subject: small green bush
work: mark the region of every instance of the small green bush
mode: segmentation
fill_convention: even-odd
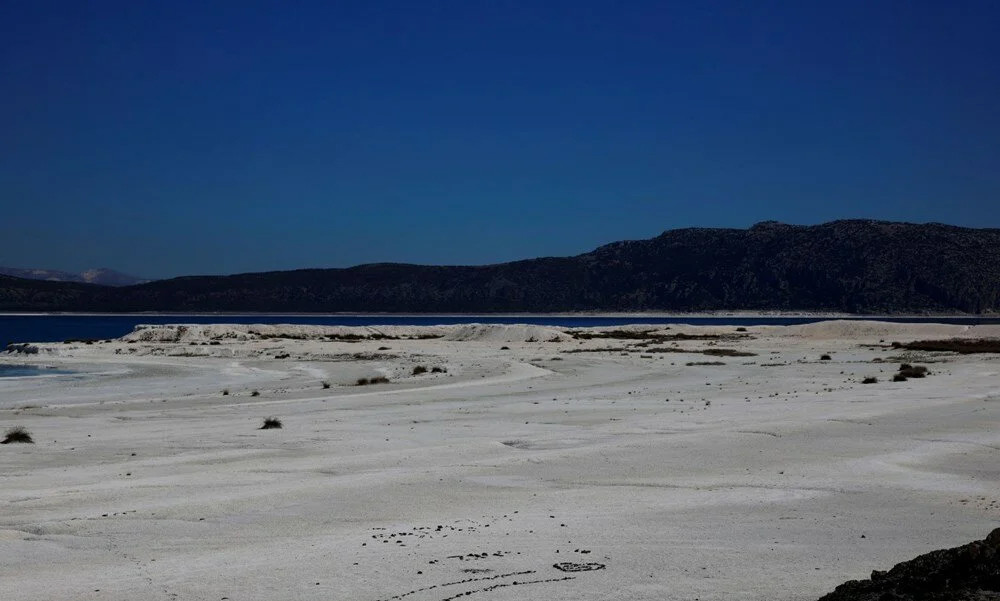
[[[412,375],[416,376],[428,372],[428,368],[427,367],[422,365],[419,365],[414,367],[412,371]]]
[[[878,378],[870,376],[866,377],[862,380],[862,384],[874,384],[878,382]]]
[[[256,397],[260,396],[260,394],[258,390],[253,390],[250,396],[252,397]]]

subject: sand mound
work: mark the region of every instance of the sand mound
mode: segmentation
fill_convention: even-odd
[[[282,339],[307,340],[375,340],[441,338],[448,340],[461,341],[522,342],[564,340],[571,338],[560,329],[536,325],[472,324],[437,326],[328,326],[285,324],[172,324],[168,325],[139,325],[122,340],[155,343],[177,343]]]
[[[283,324],[170,324],[168,325],[137,325],[133,331],[121,339],[126,341],[149,342],[175,342],[240,341],[278,339],[311,340],[350,340],[434,337],[442,337],[446,332],[440,327],[435,326],[423,327],[401,326],[366,326],[360,327]]]
[[[871,579],[862,581],[850,581],[837,587],[834,592],[822,597],[819,601],[879,601],[887,598],[896,601],[914,601],[918,600],[937,601],[980,601],[1000,599],[1000,529],[996,529],[983,540],[955,548],[935,551],[897,565],[887,572],[873,571]]]
[[[135,327],[132,332],[122,337],[121,340],[132,342],[180,342],[184,337],[188,335],[188,328],[197,326],[151,325],[140,324]]]
[[[776,328],[779,333],[813,339],[866,339],[915,338],[965,337],[991,329],[1000,333],[998,326],[974,326],[931,323],[900,323],[862,320],[832,320],[806,324]]]
[[[466,325],[450,326],[451,330],[445,335],[445,339],[457,341],[523,342],[542,342],[570,340],[570,336],[560,329],[551,327],[526,324],[464,324]]]

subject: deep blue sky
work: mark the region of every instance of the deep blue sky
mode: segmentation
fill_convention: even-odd
[[[744,227],[764,219],[806,224],[855,217],[1000,227],[1000,2],[887,1],[521,2],[458,0],[451,2],[135,2],[6,0],[0,11],[0,265],[70,269],[109,266],[147,277],[347,265],[378,261],[468,264],[583,252],[611,240],[649,237],[676,226]]]

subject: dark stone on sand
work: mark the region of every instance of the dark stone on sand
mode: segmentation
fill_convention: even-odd
[[[604,564],[596,563],[582,563],[564,562],[555,564],[552,566],[561,571],[568,572],[572,572],[591,571],[604,569],[606,567]]]
[[[897,565],[888,571],[873,571],[870,580],[849,581],[839,586],[831,593],[823,597],[818,601],[1000,601],[1000,527],[981,540],[958,547],[934,551]]]

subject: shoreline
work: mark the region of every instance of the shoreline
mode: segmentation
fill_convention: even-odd
[[[141,316],[160,317],[182,316],[215,317],[322,317],[335,318],[358,317],[362,318],[383,316],[401,318],[443,317],[452,318],[476,317],[495,318],[575,318],[640,319],[644,318],[663,319],[742,318],[749,319],[786,318],[821,319],[933,319],[937,318],[954,319],[1000,319],[1000,313],[969,314],[965,313],[855,313],[791,311],[742,311],[678,312],[548,312],[452,313],[339,312],[329,313],[295,312],[108,312],[0,312],[0,317],[39,317],[58,316],[81,317],[137,317]]]

